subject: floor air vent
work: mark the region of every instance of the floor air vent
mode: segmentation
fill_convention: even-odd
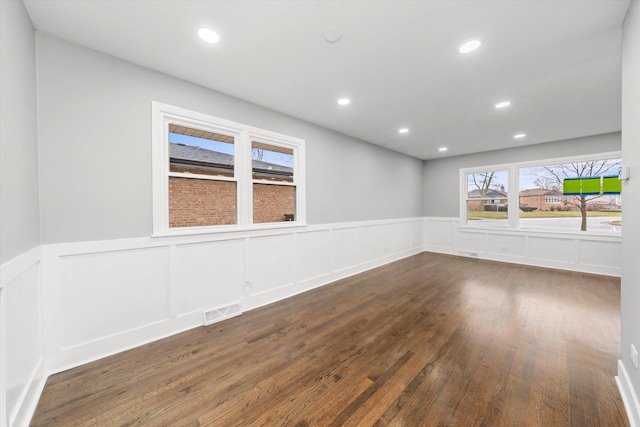
[[[209,325],[242,314],[242,310],[239,303],[236,303],[229,306],[221,307],[216,309],[212,309],[204,311],[204,326]]]

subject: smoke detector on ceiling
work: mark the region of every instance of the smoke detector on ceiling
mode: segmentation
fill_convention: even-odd
[[[324,37],[326,41],[332,43],[336,42],[341,39],[342,33],[339,27],[332,25],[326,29],[324,33]]]

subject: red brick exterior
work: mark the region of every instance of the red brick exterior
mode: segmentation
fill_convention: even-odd
[[[278,222],[285,221],[284,214],[295,214],[295,187],[291,186],[260,184],[253,184],[253,211],[254,223],[259,223]]]
[[[172,177],[169,177],[169,227],[191,227],[236,224],[236,182]],[[285,214],[295,214],[295,187],[291,186],[259,184],[253,184],[253,206],[254,223],[285,222]]]
[[[169,227],[188,227],[236,224],[236,182],[197,179],[169,177]]]

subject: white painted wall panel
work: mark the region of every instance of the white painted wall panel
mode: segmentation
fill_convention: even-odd
[[[329,274],[331,272],[330,231],[320,231],[300,233],[296,234],[296,255],[295,259],[296,281],[299,282]]]
[[[6,387],[7,410],[11,418],[15,417],[22,403],[23,396],[33,381],[42,360],[41,317],[40,308],[40,288],[38,274],[38,264],[34,264],[13,280],[4,289],[5,294],[6,324]]]
[[[412,223],[412,249],[419,249],[423,250],[425,242],[424,237],[424,221],[417,221]]]
[[[61,346],[68,347],[79,345],[103,337],[139,327],[168,318],[169,314],[169,257],[167,248],[151,248],[142,250],[109,252],[65,257],[61,258],[60,303],[60,311]]]
[[[441,217],[433,218],[424,219],[426,233],[425,250],[440,253],[459,254],[463,252],[476,252],[479,258],[532,265],[616,276],[621,274],[621,240],[619,236],[597,235],[568,235],[532,232],[532,231],[477,229],[470,231],[458,227],[458,217],[445,218]]]
[[[603,266],[607,267],[621,263],[622,259],[622,246],[618,243],[593,241],[585,241],[580,244],[579,260],[581,264],[586,264],[596,266]]]
[[[358,229],[358,247],[359,263],[364,263],[372,261],[380,257],[381,250],[380,237],[380,228],[377,224],[372,226],[363,226]]]
[[[239,301],[242,294],[242,285],[244,281],[244,266],[245,260],[243,239],[225,241],[184,245],[177,245],[175,286],[177,311],[179,315],[199,310],[203,310],[227,306]]]
[[[396,224],[395,234],[396,234],[395,239],[396,249],[399,254],[412,248],[412,240],[413,224],[415,223],[409,222],[405,222]]]
[[[454,222],[448,221],[428,220],[425,225],[425,231],[427,242],[430,247],[449,248],[453,248],[454,226],[458,226]]]
[[[332,244],[331,251],[333,272],[356,266],[358,262],[358,229],[354,227],[352,228],[339,228],[332,230],[331,243]]]
[[[525,257],[527,252],[527,247],[526,236],[520,236],[497,234],[488,234],[486,243],[488,252],[491,253],[503,255]]]
[[[480,253],[486,251],[485,243],[486,237],[484,233],[468,232],[461,231],[457,235],[457,249],[461,251],[475,252]]]
[[[292,234],[263,237],[258,237],[250,239],[249,243],[248,278],[251,282],[253,287],[250,294],[265,292],[272,289],[292,284],[294,280],[293,273],[293,263],[295,255],[294,242],[295,244],[295,238]]]
[[[380,226],[380,257],[386,257],[395,254],[396,250],[396,241],[397,237],[396,235],[399,224],[385,224]]]
[[[557,239],[542,237],[529,237],[529,257],[535,259],[550,261],[554,263],[578,263],[578,246],[576,240],[570,239]]]

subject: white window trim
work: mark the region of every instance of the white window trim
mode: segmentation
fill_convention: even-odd
[[[152,162],[153,228],[152,237],[157,237],[282,228],[306,226],[305,157],[305,141],[300,139],[178,107],[158,102],[152,100]],[[177,176],[188,178],[237,182],[237,224],[200,227],[191,227],[169,228],[169,205],[168,176]],[[169,172],[168,131],[169,123],[227,134],[234,136],[234,177],[213,176],[193,174],[186,176],[182,174]],[[252,185],[255,183],[296,186],[295,221],[253,224],[253,206]],[[294,182],[275,182],[252,179],[251,140],[257,140],[278,146],[294,149]]]
[[[469,226],[467,223],[467,212],[466,208],[467,194],[467,182],[466,178],[467,174],[490,171],[508,171],[508,212],[518,212],[519,208],[519,197],[512,197],[512,189],[517,189],[515,194],[519,194],[519,169],[523,168],[557,164],[577,162],[618,158],[622,159],[622,151],[615,151],[584,155],[536,160],[532,161],[473,167],[460,169],[459,180],[459,228],[466,231],[497,231],[524,232],[534,234],[549,234],[551,231],[539,230],[519,229],[519,215],[508,215],[507,227],[491,227]],[[552,233],[564,234],[601,236],[603,233],[589,232],[555,231]]]

